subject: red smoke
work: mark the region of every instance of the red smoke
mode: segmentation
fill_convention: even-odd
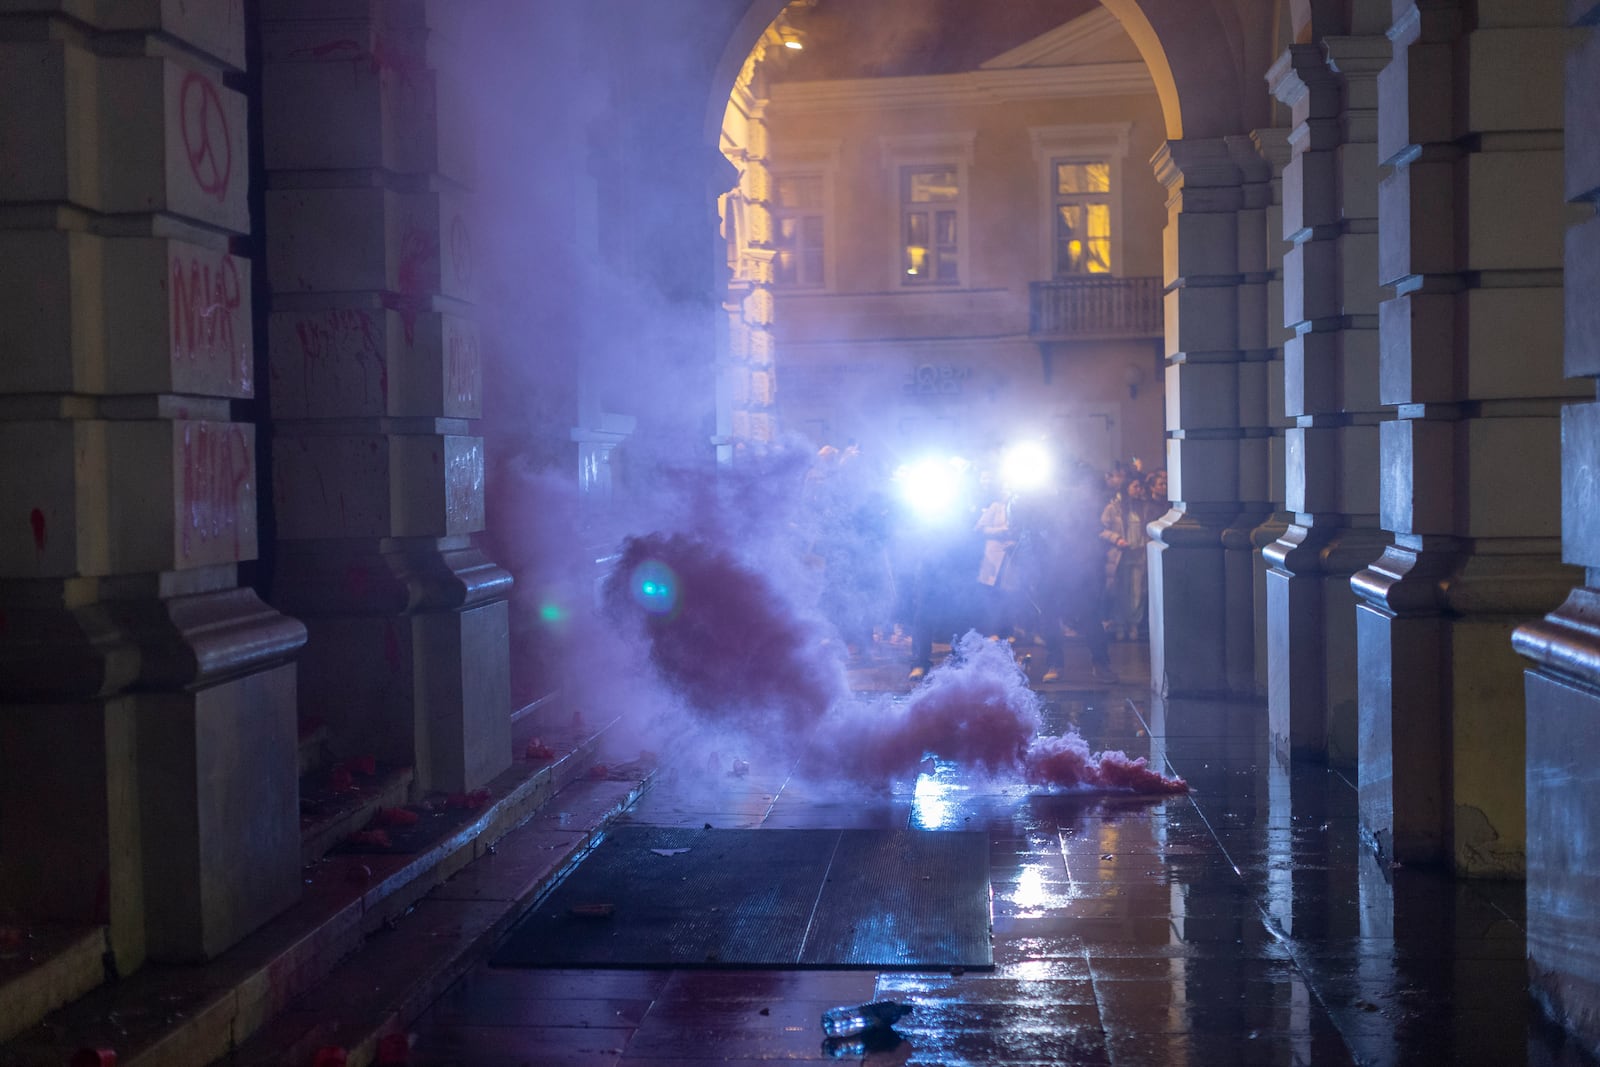
[[[1040,703],[1008,647],[970,632],[907,700],[864,703],[850,699],[842,665],[820,626],[803,621],[774,584],[730,554],[689,535],[654,535],[629,539],[606,587],[607,602],[618,622],[631,615],[641,621],[653,667],[700,715],[721,725],[739,725],[767,740],[803,745],[816,729],[828,765],[844,778],[871,784],[913,777],[929,754],[987,774],[1069,789],[1153,793],[1185,792],[1187,785],[1117,751],[1092,753],[1080,736],[1040,737]],[[639,586],[669,573],[671,597],[646,604]]]

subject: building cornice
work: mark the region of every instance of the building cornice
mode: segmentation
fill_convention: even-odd
[[[1093,55],[1096,50],[1113,41],[1126,38],[1126,33],[1118,19],[1107,9],[1101,8],[1065,24],[981,64],[981,69],[1011,69],[1023,67],[1057,67],[1065,65],[1062,58],[1077,55]]]
[[[1060,67],[984,70],[946,75],[782,83],[772,86],[771,108],[785,112],[879,110],[887,108],[948,107],[1046,98],[1132,95],[1156,92],[1145,65],[1137,61]]]

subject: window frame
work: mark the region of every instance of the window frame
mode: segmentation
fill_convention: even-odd
[[[769,226],[768,245],[772,250],[771,282],[774,293],[801,295],[836,292],[837,281],[838,215],[835,193],[841,142],[831,141],[789,141],[767,161],[767,171],[770,184],[766,202]],[[781,214],[777,204],[777,186],[780,178],[820,176],[822,199],[822,279],[819,285],[800,285],[782,284],[777,281],[777,238]]]
[[[773,250],[772,283],[775,290],[786,292],[825,292],[829,290],[831,271],[830,256],[832,244],[829,231],[830,182],[824,169],[809,167],[773,168],[771,173],[772,193],[769,209],[771,220],[771,245]],[[790,218],[803,220],[811,217],[819,218],[821,244],[818,269],[821,276],[814,280],[786,282],[779,278],[778,263],[784,249],[779,240],[783,221]],[[816,179],[819,189],[819,205],[813,208],[785,208],[780,205],[778,192],[781,182],[796,179]],[[797,246],[801,253],[801,265],[796,274],[803,274],[804,243]]]
[[[1041,230],[1038,258],[1039,279],[1051,281],[1072,278],[1121,277],[1123,273],[1123,247],[1125,232],[1123,213],[1124,168],[1133,123],[1113,123],[1034,127],[1028,129],[1038,172],[1042,214],[1046,221]],[[1108,163],[1109,241],[1108,255],[1109,271],[1104,274],[1058,273],[1056,253],[1058,203],[1098,201],[1096,194],[1057,194],[1056,165],[1073,163]]]
[[[888,204],[892,206],[891,223],[887,237],[889,250],[888,263],[894,280],[891,288],[898,292],[952,291],[972,288],[971,265],[971,206],[973,199],[971,177],[976,131],[957,131],[947,133],[892,135],[880,138]],[[956,281],[908,280],[903,264],[906,222],[910,205],[906,176],[910,170],[948,168],[955,170],[958,196],[954,203],[956,216]]]

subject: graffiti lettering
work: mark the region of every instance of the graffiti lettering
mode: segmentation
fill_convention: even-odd
[[[450,334],[447,349],[446,399],[461,407],[471,408],[478,393],[480,370],[480,361],[475,339],[469,332],[458,330]]]
[[[242,546],[239,509],[241,498],[252,492],[253,456],[250,441],[243,428],[226,423],[192,422],[184,425],[182,448],[181,548],[185,559],[190,556],[197,541],[203,544],[231,536],[233,559],[240,559]]]
[[[185,362],[195,366],[222,367],[228,385],[238,385],[247,396],[252,391],[250,358],[247,329],[236,329],[235,319],[243,300],[241,281],[233,259],[224,253],[215,261],[202,261],[200,257],[175,254],[170,263],[172,355],[175,370]]]
[[[387,365],[376,326],[369,312],[359,309],[339,309],[299,319],[294,323],[303,358],[303,385],[308,401],[318,395],[312,383],[319,366],[333,377],[337,388],[342,370],[353,362],[360,368],[362,379],[361,398],[367,399],[372,382],[369,366],[376,369],[379,404],[386,404],[388,395]]]

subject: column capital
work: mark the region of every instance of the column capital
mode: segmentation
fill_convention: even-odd
[[[1271,166],[1274,179],[1281,177],[1282,171],[1292,158],[1292,150],[1289,140],[1290,130],[1283,128],[1271,127],[1251,131],[1250,138],[1254,143],[1257,153]]]
[[[1344,76],[1348,80],[1359,78],[1374,78],[1392,61],[1394,44],[1386,36],[1372,35],[1332,36],[1322,38],[1322,45],[1329,69]]]
[[[1242,177],[1229,138],[1169,140],[1163,143],[1151,160],[1157,179],[1172,193],[1186,188],[1222,188],[1239,185]]]
[[[1340,82],[1331,69],[1321,46],[1316,44],[1291,44],[1266,73],[1265,78],[1270,93],[1283,104],[1296,109],[1310,94],[1311,102],[1307,116],[1296,115],[1302,122],[1304,117],[1326,117],[1338,113]]]

